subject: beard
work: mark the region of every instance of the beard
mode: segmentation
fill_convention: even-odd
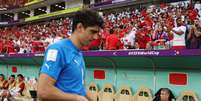
[[[82,46],[86,46],[90,44],[91,41],[86,40],[88,41],[85,40],[81,41],[80,45],[81,44]]]
[[[86,40],[85,45],[89,45],[91,42],[92,41],[87,41]]]

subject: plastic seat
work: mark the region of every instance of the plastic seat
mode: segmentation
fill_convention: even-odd
[[[92,101],[98,101],[98,89],[97,85],[93,82],[91,82],[87,89],[90,93],[90,95],[92,99]]]
[[[117,93],[115,95],[115,101],[132,101],[132,93],[130,88],[126,86],[122,86],[124,87],[121,87]]]
[[[112,85],[110,84],[106,84],[99,93],[99,97],[98,95],[99,101],[113,101],[114,100],[114,96],[115,92]]]
[[[152,101],[153,99],[151,92],[152,91],[148,88],[144,87],[140,87],[137,91],[133,97],[133,101]]]
[[[183,93],[182,91],[180,95],[177,100],[178,101],[199,101],[198,98],[198,97],[195,92],[191,91],[183,91]]]

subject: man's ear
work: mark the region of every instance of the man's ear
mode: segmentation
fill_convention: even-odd
[[[78,23],[76,27],[76,28],[78,32],[82,32],[82,31],[84,27],[82,23]]]

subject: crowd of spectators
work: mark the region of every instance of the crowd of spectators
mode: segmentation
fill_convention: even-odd
[[[103,37],[105,44],[103,49],[115,50],[116,49],[178,49],[193,48],[197,49],[201,47],[201,35],[200,37],[201,19],[200,20],[201,8],[199,3],[194,6],[190,6],[189,3],[182,2],[175,4],[162,4],[158,7],[156,6],[151,6],[147,8],[137,9],[131,9],[119,13],[115,13],[109,14],[104,16],[105,20],[105,24],[104,37]]]
[[[68,37],[68,34],[65,33],[69,33],[68,31],[70,23],[71,23],[69,19],[67,18],[64,19],[60,20],[53,20],[50,22],[44,22],[35,24],[20,26],[8,27],[1,29],[0,30],[0,53],[10,53],[8,54],[17,53],[40,53],[44,52],[45,48],[50,44],[64,38]]]
[[[26,2],[27,4],[28,0],[0,0],[0,10],[15,9],[13,8],[23,7],[25,4]]]
[[[197,49],[201,48],[201,10],[200,3],[197,3],[192,6],[186,2],[181,2],[177,3],[166,4],[164,3],[157,6],[153,5],[145,8],[135,9],[137,8],[128,8],[122,11],[113,13],[103,13],[103,17],[105,22],[105,26],[100,35],[100,39],[95,40],[91,42],[88,46],[81,48],[84,50],[108,50],[131,49],[145,49],[149,50],[166,49]],[[39,53],[44,52],[48,45],[61,39],[69,37],[71,33],[71,28],[72,24],[71,19],[67,17],[68,18],[62,18],[57,20],[53,20],[48,22],[35,23],[18,26],[6,27],[0,29],[0,53],[10,53],[8,54],[17,53]]]

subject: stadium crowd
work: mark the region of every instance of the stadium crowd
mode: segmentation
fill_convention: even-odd
[[[23,7],[25,4],[26,2],[27,4],[28,0],[0,0],[0,10],[15,9],[13,8]]]
[[[197,49],[201,48],[201,11],[200,4],[191,7],[189,3],[182,2],[175,4],[167,4],[163,3],[158,6],[153,5],[146,8],[134,9],[136,8],[128,8],[123,11],[112,13],[104,13],[103,17],[105,21],[105,25],[104,29],[100,32],[100,39],[95,40],[87,46],[82,48],[84,51],[89,50],[108,50],[131,49],[145,49],[149,50],[166,49]],[[57,41],[61,39],[69,37],[71,33],[71,28],[72,24],[71,19],[67,17],[68,18],[62,18],[58,20],[53,20],[49,22],[45,22],[28,24],[19,26],[5,27],[0,29],[0,53],[10,53],[8,54],[17,53],[39,53],[44,52],[48,45]]]

